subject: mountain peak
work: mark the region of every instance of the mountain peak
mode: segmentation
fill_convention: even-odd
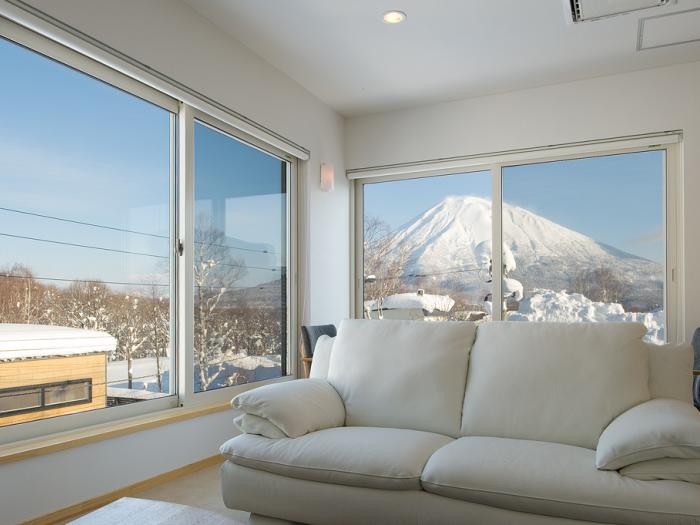
[[[484,246],[490,246],[492,235],[492,204],[490,199],[479,196],[451,194],[399,229],[392,238],[392,244],[408,249],[407,273],[429,276],[434,283],[457,282],[463,287],[483,286],[488,279],[490,253],[484,254]],[[584,268],[611,267],[635,279],[658,273],[658,265],[612,248],[523,208],[503,202],[504,249],[512,254],[519,276],[529,273],[543,281],[568,278]]]

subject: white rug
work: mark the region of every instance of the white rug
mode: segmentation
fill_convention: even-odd
[[[206,510],[179,504],[155,500],[141,499],[125,497],[70,522],[74,525],[244,525],[240,521]]]

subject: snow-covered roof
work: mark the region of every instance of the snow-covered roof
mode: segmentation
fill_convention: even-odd
[[[456,302],[448,295],[441,295],[409,293],[402,293],[388,296],[383,301],[381,305],[382,309],[421,309],[429,314],[436,310],[444,312],[449,312]],[[376,301],[365,301],[365,307],[374,310],[378,309]]]
[[[58,326],[26,324],[6,324],[0,323],[0,360],[9,360],[61,356],[106,352],[111,352],[115,350],[117,342],[115,338],[105,332]]]

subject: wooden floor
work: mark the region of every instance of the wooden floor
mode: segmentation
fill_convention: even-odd
[[[220,482],[219,465],[211,465],[194,472],[179,477],[175,479],[137,493],[130,494],[131,497],[165,501],[202,508],[235,519],[244,523],[248,523],[250,514],[240,511],[236,511],[226,508],[222,500]],[[69,521],[58,522],[54,525],[63,525]]]

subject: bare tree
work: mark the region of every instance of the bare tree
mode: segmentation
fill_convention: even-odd
[[[27,266],[16,264],[11,267],[0,271],[3,277],[1,283],[3,292],[0,298],[0,321],[10,323],[37,323],[42,316],[46,287],[35,280],[33,273]]]
[[[59,324],[67,326],[104,331],[109,331],[114,320],[110,315],[111,300],[113,295],[104,283],[96,281],[80,281],[71,283],[57,302],[57,310],[54,320]]]
[[[156,286],[151,286],[151,293],[147,307],[147,318],[146,327],[150,335],[149,342],[151,349],[156,361],[156,373],[157,387],[159,392],[164,392],[163,373],[161,359],[169,357],[170,339],[170,303],[168,297],[159,294]]]
[[[135,296],[125,295],[117,301],[116,308],[116,322],[110,332],[117,339],[119,352],[125,357],[127,364],[127,386],[129,389],[133,388],[134,371],[133,369],[134,359],[140,357],[139,353],[149,341],[150,335],[144,328],[144,318],[142,301],[140,297]]]
[[[570,281],[570,291],[581,294],[594,301],[609,303],[621,303],[629,296],[630,288],[630,283],[607,267],[601,267],[596,269],[583,270],[577,273]]]
[[[376,217],[365,217],[364,228],[364,276],[365,280],[364,293],[364,300],[372,302],[380,317],[382,316],[382,307],[384,299],[389,296],[398,293],[404,286],[404,273],[409,254],[407,245],[394,239],[392,235],[388,224]],[[366,307],[365,315],[369,318],[370,308]]]
[[[195,324],[194,337],[195,357],[201,390],[207,390],[224,370],[224,354],[233,350],[226,342],[230,341],[235,325],[226,315],[222,315],[219,306],[227,291],[234,289],[235,285],[246,273],[243,260],[234,258],[229,247],[225,243],[226,238],[223,232],[212,227],[204,216],[199,216],[195,229],[194,274],[195,294]]]

